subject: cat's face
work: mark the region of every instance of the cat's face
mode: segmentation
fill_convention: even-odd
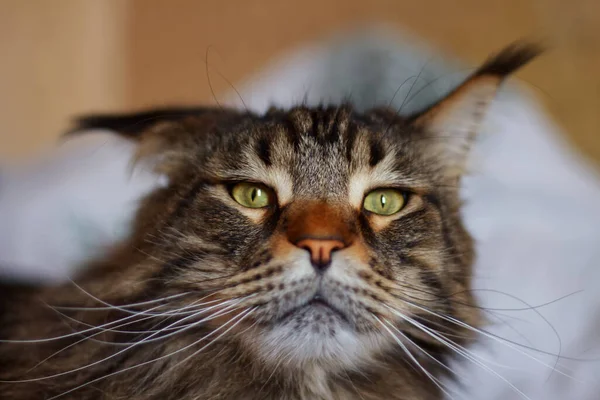
[[[165,261],[160,278],[167,292],[197,292],[197,301],[213,306],[216,313],[209,321],[215,337],[232,337],[267,364],[303,366],[310,363],[336,368],[350,367],[375,358],[391,349],[427,345],[431,354],[444,346],[435,332],[456,336],[458,343],[468,337],[466,330],[452,320],[476,326],[478,317],[469,289],[473,252],[471,240],[462,225],[460,215],[459,183],[467,152],[483,110],[502,81],[501,67],[495,64],[472,78],[442,102],[414,118],[402,119],[390,111],[371,111],[361,115],[346,107],[318,109],[300,107],[287,112],[274,110],[263,117],[221,110],[153,130],[141,152],[158,154],[162,170],[171,178],[170,186],[159,193],[153,207],[161,210],[163,217],[148,230],[153,258]]]
[[[175,181],[169,191],[177,194],[169,220],[154,236],[162,238],[166,254],[177,253],[177,263],[168,274],[168,285],[210,294],[204,301],[224,301],[232,307],[214,325],[224,330],[243,319],[236,329],[243,343],[268,362],[298,364],[317,362],[346,366],[368,358],[395,344],[396,329],[418,341],[429,338],[413,324],[436,320],[435,314],[447,315],[474,323],[475,313],[469,307],[471,300],[466,293],[471,264],[471,244],[458,215],[458,189],[455,178],[442,173],[443,161],[433,161],[428,153],[432,151],[428,142],[419,139],[420,129],[392,115],[383,113],[353,114],[349,107],[318,109],[299,108],[288,112],[274,112],[262,118],[247,116],[238,123],[198,137],[203,148],[193,155],[193,146],[184,151],[193,162],[181,164],[186,177]],[[183,121],[186,132],[194,134],[198,120]],[[464,306],[457,310],[454,301],[461,300]]]

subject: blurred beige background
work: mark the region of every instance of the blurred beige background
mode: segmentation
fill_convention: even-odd
[[[600,1],[594,0],[365,0],[237,0],[233,1],[203,0],[0,0],[0,159],[17,159],[32,154],[53,143],[68,124],[69,117],[83,112],[134,109],[149,105],[214,103],[205,71],[206,49],[211,46],[210,64],[234,84],[256,71],[272,58],[296,45],[324,37],[342,29],[373,22],[384,22],[421,36],[443,51],[461,58],[468,64],[476,65],[491,52],[518,38],[527,37],[544,38],[554,46],[553,50],[517,75],[531,86],[548,111],[588,156],[600,161],[600,7]],[[211,79],[217,95],[229,89],[229,84],[213,73]]]

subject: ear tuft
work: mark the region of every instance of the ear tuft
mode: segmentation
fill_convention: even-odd
[[[108,130],[137,142],[137,150],[131,164],[131,169],[141,162],[146,161],[158,172],[170,176],[181,170],[183,165],[192,165],[197,154],[204,150],[204,141],[208,134],[216,134],[222,129],[233,126],[254,116],[249,113],[242,113],[234,109],[202,107],[182,107],[176,108],[151,109],[139,112],[120,114],[90,115],[76,119],[76,127],[65,135],[74,135],[83,134],[87,131],[98,129]]]
[[[490,104],[506,77],[527,63],[542,52],[542,47],[535,45],[519,42],[507,47],[496,55],[490,58],[473,74],[460,85],[445,97],[427,109],[409,118],[407,122],[416,128],[420,139],[425,147],[422,152],[438,162],[446,173],[454,178],[464,173],[468,153]]]
[[[518,41],[508,46],[495,55],[491,57],[475,72],[474,76],[488,75],[497,76],[503,78],[513,73],[520,68],[542,53],[544,50],[541,45],[532,43]]]
[[[74,122],[74,127],[67,134],[75,134],[96,129],[104,129],[113,131],[123,136],[135,139],[139,138],[142,134],[153,126],[159,123],[180,121],[188,117],[194,117],[201,116],[213,110],[208,108],[194,107],[169,107],[171,108],[154,109],[137,112],[117,114],[94,114],[77,117]]]

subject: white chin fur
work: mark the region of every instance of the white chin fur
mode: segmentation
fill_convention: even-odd
[[[334,328],[336,333],[330,334],[329,327],[322,329],[315,329],[314,323],[299,328],[292,323],[284,323],[271,328],[266,328],[258,335],[253,335],[246,339],[261,359],[268,364],[289,367],[302,368],[308,365],[318,365],[332,372],[341,369],[357,367],[369,362],[377,354],[391,344],[383,335],[375,333],[369,334],[357,333],[350,327],[344,324],[336,324]]]

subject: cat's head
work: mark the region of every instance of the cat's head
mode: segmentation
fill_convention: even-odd
[[[396,110],[378,109],[356,114],[350,106],[322,108],[297,107],[291,110],[273,110],[262,116],[230,110],[217,109],[151,127],[140,135],[139,159],[151,160],[169,180],[169,185],[150,196],[139,214],[137,240],[146,260],[131,268],[143,275],[145,263],[154,265],[152,276],[146,276],[156,298],[184,293],[182,306],[208,310],[195,319],[205,318],[214,338],[231,338],[267,364],[301,366],[312,363],[333,367],[349,367],[391,351],[427,346],[431,351],[446,348],[439,334],[461,344],[469,335],[468,325],[477,325],[479,318],[470,290],[473,244],[461,221],[459,187],[470,147],[486,109],[504,78],[537,54],[535,48],[512,46],[488,62],[449,95],[425,111],[408,118],[398,117]]]

